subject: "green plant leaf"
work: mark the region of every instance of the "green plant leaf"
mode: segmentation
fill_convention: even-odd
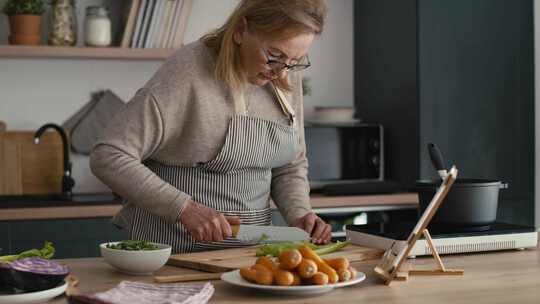
[[[3,8],[3,13],[9,16],[26,14],[33,15],[41,15],[45,12],[44,6],[44,2],[41,0],[8,0]]]

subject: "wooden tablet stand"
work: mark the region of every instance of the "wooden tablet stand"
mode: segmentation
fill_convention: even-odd
[[[453,166],[447,176],[442,182],[436,193],[409,236],[406,242],[400,242],[396,241],[388,248],[383,256],[381,263],[375,267],[374,272],[384,280],[387,286],[393,281],[406,281],[409,275],[463,275],[464,271],[461,269],[446,269],[433,243],[431,236],[426,228],[431,220],[453,184],[457,176],[457,169]],[[413,270],[403,271],[401,268],[408,255],[421,235],[423,235],[437,264],[438,269],[420,270]]]

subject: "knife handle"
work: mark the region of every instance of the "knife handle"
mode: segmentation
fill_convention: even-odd
[[[221,278],[222,273],[203,273],[199,274],[189,274],[181,275],[159,276],[154,276],[154,281],[158,283],[184,282],[191,281],[217,280]]]
[[[235,237],[237,236],[240,228],[240,225],[229,225],[231,226],[232,236]]]

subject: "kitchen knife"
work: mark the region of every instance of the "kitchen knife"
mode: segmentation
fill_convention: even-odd
[[[310,241],[310,235],[305,231],[299,228],[294,227],[274,226],[239,225],[232,225],[232,236],[244,243],[270,243],[294,241]]]

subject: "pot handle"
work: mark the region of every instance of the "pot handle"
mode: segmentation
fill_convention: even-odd
[[[447,176],[447,172],[444,160],[442,154],[436,145],[432,143],[428,143],[428,149],[429,155],[433,165],[437,171],[440,177],[443,179]]]
[[[509,183],[505,182],[501,182],[500,187],[499,185],[499,189],[508,189],[509,185]]]

